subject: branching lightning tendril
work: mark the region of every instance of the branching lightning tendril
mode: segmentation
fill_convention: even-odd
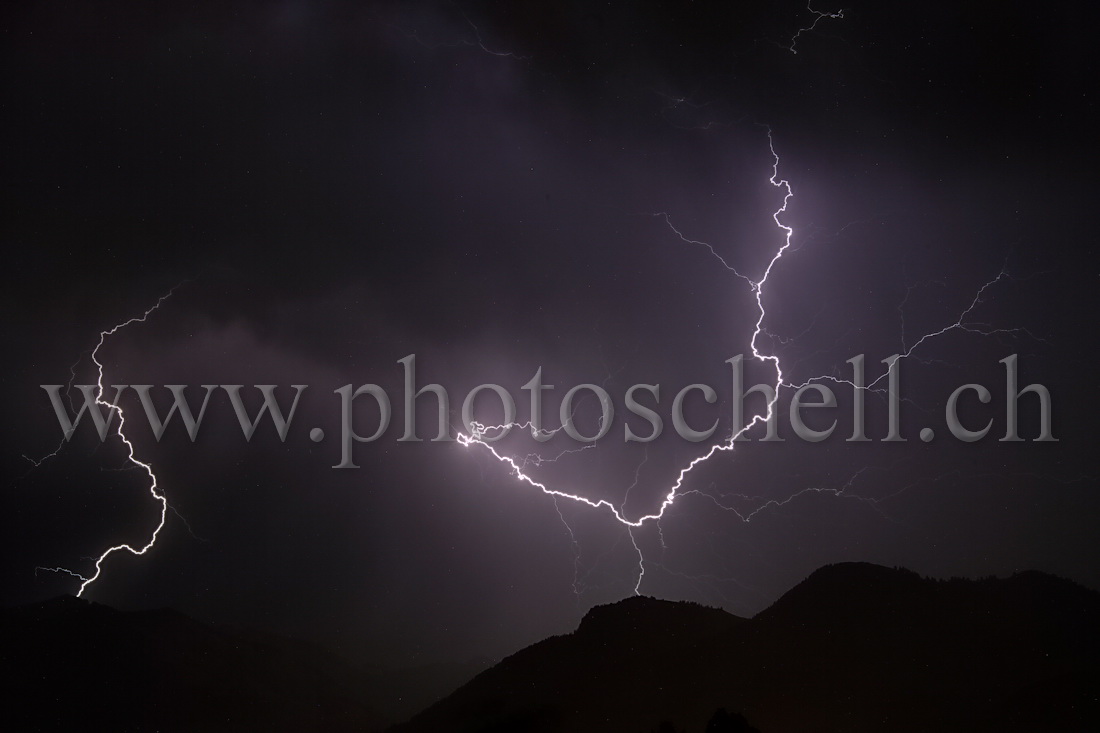
[[[840,19],[844,18],[844,10],[839,10],[833,13],[817,11],[812,8],[812,3],[808,2],[806,7],[808,11],[814,15],[814,19],[809,26],[798,29],[791,39],[789,45],[785,48],[793,54],[797,54],[796,45],[799,38],[803,33],[807,33],[813,31],[822,19]]]

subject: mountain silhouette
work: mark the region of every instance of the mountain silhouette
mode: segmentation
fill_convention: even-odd
[[[1100,594],[1052,576],[1030,571],[1005,579],[937,581],[905,571],[856,562],[821,568],[756,617],[747,620],[699,605],[636,597],[590,610],[574,633],[550,638],[516,653],[399,727],[393,733],[449,731],[676,731],[746,730],[750,728],[715,728],[716,711],[724,709],[763,733],[819,731],[1100,731]]]
[[[395,733],[577,732],[777,733],[815,731],[1100,731],[1100,594],[1047,574],[1027,571],[1005,579],[932,581],[905,570],[851,562],[821,568],[751,620],[697,604],[636,597],[591,609],[573,633],[544,640],[510,656],[454,690],[458,671],[366,672],[313,644],[202,623],[170,610],[126,612],[70,597],[0,611],[0,675],[5,702],[1,720],[6,730],[217,731],[377,731],[448,691],[454,691],[391,731]]]

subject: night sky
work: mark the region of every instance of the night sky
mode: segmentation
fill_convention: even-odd
[[[639,516],[654,511],[683,466],[731,431],[729,358],[748,353],[758,314],[753,289],[719,261],[758,281],[783,241],[768,133],[794,194],[780,218],[795,234],[767,280],[761,351],[778,356],[789,380],[851,375],[845,360],[864,353],[873,379],[886,358],[965,318],[963,326],[926,340],[902,363],[904,443],[887,443],[883,401],[868,397],[868,443],[849,443],[851,391],[838,388],[838,434],[819,444],[800,443],[781,419],[782,443],[750,442],[693,470],[663,519],[633,532],[644,563],[641,593],[755,614],[820,565],[849,559],[904,566],[933,577],[1002,575],[1034,567],[1100,588],[1100,495],[1095,467],[1097,262],[1095,254],[1096,9],[1085,2],[843,3],[843,18],[821,18],[798,2],[575,2],[552,3],[6,3],[2,14],[3,386],[2,601],[20,604],[76,591],[80,582],[37,566],[91,572],[92,558],[116,542],[146,543],[159,517],[144,474],[129,466],[117,437],[101,445],[88,423],[57,456],[33,468],[61,436],[43,384],[83,383],[94,383],[98,333],[141,313],[178,285],[156,313],[110,337],[99,352],[108,384],[276,384],[286,406],[294,384],[308,384],[284,444],[268,422],[246,443],[224,394],[214,395],[196,443],[175,423],[157,444],[132,393],[122,400],[137,455],[152,465],[174,511],[146,556],[113,555],[84,597],[120,608],[172,607],[202,619],[324,641],[355,659],[388,666],[499,656],[573,627],[588,608],[633,594],[640,562],[627,530],[606,511],[550,497],[518,481],[485,450],[446,442],[402,442],[401,358],[416,353],[418,381],[447,387],[455,426],[463,396],[481,382],[507,387],[527,420],[525,383],[542,367],[550,424],[568,387],[601,383],[617,406],[610,434],[593,447],[529,469],[538,480]],[[338,470],[339,386],[377,383],[390,391],[394,419],[382,439],[354,447],[359,470]],[[1054,443],[1038,442],[1037,400],[1021,398],[1021,443],[1004,443],[1004,356],[1019,354],[1021,387],[1038,381],[1052,392]],[[964,445],[947,434],[942,409],[952,389],[970,381],[988,386],[994,401],[962,410],[970,425],[995,420],[986,440]],[[622,406],[626,388],[659,382],[666,435],[649,445],[623,442],[623,423],[647,432]],[[713,385],[721,400],[688,409],[696,426],[722,419],[715,440],[693,445],[671,431],[671,398],[691,382]],[[552,457],[580,446],[562,436],[542,445],[519,433],[499,445],[508,455]],[[419,435],[435,436],[433,402],[421,400]],[[578,427],[595,431],[595,399],[579,405]],[[355,415],[364,435],[377,418],[364,398]],[[752,364],[748,384],[775,380],[770,364]],[[930,444],[916,437],[924,425],[937,428]]]

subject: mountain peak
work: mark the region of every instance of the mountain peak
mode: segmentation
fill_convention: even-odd
[[[577,635],[596,635],[613,637],[626,636],[673,635],[697,637],[701,635],[723,631],[743,620],[723,610],[691,602],[664,600],[646,596],[633,596],[613,603],[595,606],[586,613],[576,631]]]

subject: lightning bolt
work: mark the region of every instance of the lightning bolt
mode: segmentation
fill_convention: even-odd
[[[732,274],[748,283],[755,300],[757,315],[749,345],[753,359],[772,365],[775,373],[774,397],[767,401],[764,412],[753,416],[751,420],[723,441],[715,444],[681,468],[656,510],[632,519],[626,515],[624,505],[616,506],[606,499],[595,500],[568,490],[549,486],[527,473],[527,466],[539,463],[528,456],[520,461],[499,451],[485,438],[488,433],[504,430],[513,426],[530,427],[527,423],[486,427],[477,423],[471,424],[469,433],[457,432],[456,441],[463,447],[479,446],[507,467],[514,478],[551,497],[564,523],[558,500],[565,500],[606,512],[625,527],[638,557],[638,572],[633,592],[638,595],[646,572],[645,556],[633,532],[651,522],[660,530],[660,521],[681,495],[696,494],[708,498],[720,508],[734,513],[744,522],[750,522],[759,512],[784,506],[806,495],[821,494],[865,502],[880,513],[879,501],[850,493],[853,482],[867,469],[861,469],[841,488],[807,487],[781,500],[769,499],[750,512],[742,513],[711,495],[697,489],[683,490],[685,482],[695,468],[720,453],[733,451],[737,440],[758,424],[767,423],[772,417],[782,388],[797,389],[819,379],[845,384],[857,389],[878,392],[886,391],[875,386],[885,379],[894,363],[911,356],[916,349],[929,340],[957,330],[986,335],[1017,332],[1021,329],[982,329],[966,320],[982,302],[987,291],[1009,275],[1004,268],[993,278],[981,286],[970,303],[954,322],[921,337],[888,362],[887,369],[868,385],[858,385],[851,381],[834,376],[820,375],[798,384],[787,381],[778,356],[761,350],[758,344],[761,335],[770,336],[764,326],[766,311],[764,298],[767,285],[780,261],[792,246],[793,228],[782,221],[794,194],[789,181],[779,175],[780,156],[776,152],[771,128],[766,128],[769,150],[773,158],[770,184],[782,193],[782,204],[771,214],[774,224],[782,234],[781,242],[758,280],[754,280],[736,270],[709,244],[688,238],[672,225],[669,215],[663,212],[652,215],[664,219],[669,228],[685,243],[704,246]],[[570,535],[575,545],[576,539],[570,529]]]
[[[464,447],[481,446],[500,462],[506,465],[517,479],[556,499],[564,499],[610,512],[615,520],[626,526],[632,543],[639,556],[639,573],[634,589],[635,594],[640,594],[640,586],[645,574],[644,556],[636,541],[633,531],[649,522],[658,522],[674,503],[689,473],[697,466],[720,452],[733,451],[736,440],[757,425],[770,419],[778,399],[779,389],[785,382],[778,356],[762,353],[756,345],[762,331],[766,312],[763,301],[765,286],[776,265],[790,247],[794,230],[780,220],[794,194],[788,180],[779,177],[779,157],[775,150],[772,133],[769,127],[768,134],[769,149],[773,157],[772,174],[768,181],[783,192],[782,204],[772,215],[773,221],[783,234],[783,241],[769,262],[759,280],[754,281],[742,275],[722,260],[723,264],[736,275],[749,283],[754,293],[758,314],[750,344],[753,358],[773,365],[776,372],[775,397],[768,401],[764,413],[756,415],[744,426],[731,434],[726,441],[712,445],[707,452],[695,458],[681,469],[655,512],[631,519],[626,516],[623,509],[604,499],[592,500],[582,495],[550,487],[525,472],[527,461],[520,462],[500,452],[484,438],[488,428],[473,423],[470,434],[458,433],[457,442]],[[685,241],[695,243],[676,233]],[[498,430],[504,426],[493,426]]]
[[[807,33],[813,31],[821,20],[826,19],[841,19],[845,16],[842,9],[833,13],[816,11],[812,7],[812,3],[808,2],[806,7],[808,11],[814,15],[813,22],[808,26],[800,29],[792,36],[789,46],[784,47],[793,54],[797,54],[796,45],[799,38],[803,33]]]
[[[97,390],[95,400],[96,405],[117,413],[118,421],[115,432],[127,450],[127,459],[134,467],[144,471],[150,482],[148,490],[150,495],[160,506],[159,520],[147,543],[139,548],[127,543],[111,546],[101,553],[94,561],[94,573],[87,577],[69,569],[61,567],[40,567],[35,569],[67,574],[82,581],[76,594],[81,597],[86,589],[101,576],[104,562],[114,553],[125,551],[137,556],[145,555],[154,545],[166,522],[168,510],[176,511],[169,505],[166,497],[159,489],[157,477],[150,464],[137,458],[134,446],[124,433],[125,416],[120,407],[103,399],[104,391],[104,364],[99,361],[98,354],[108,338],[124,328],[136,323],[143,323],[176,291],[174,287],[141,315],[132,318],[99,333],[99,342],[91,352],[91,359],[97,369]],[[35,464],[37,465],[58,452],[59,448]]]

